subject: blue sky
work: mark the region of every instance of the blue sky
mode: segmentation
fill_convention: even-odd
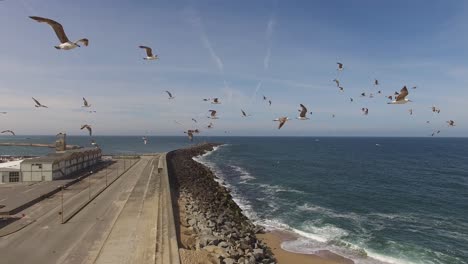
[[[201,128],[204,135],[222,135],[229,130],[229,135],[318,136],[426,136],[439,129],[442,136],[467,136],[468,67],[467,62],[468,3],[461,1],[187,1],[79,1],[7,0],[0,3],[0,30],[2,37],[0,48],[0,111],[10,112],[0,116],[0,129],[13,129],[19,134],[55,134],[61,131],[76,135],[87,134],[79,129],[84,122],[92,125],[96,135],[182,135],[185,129]],[[52,47],[59,43],[51,28],[29,19],[30,15],[48,17],[61,23],[70,39],[90,38],[90,46],[68,51],[58,51]],[[415,103],[403,105],[387,105],[383,95],[372,99],[358,97],[362,92],[375,93],[381,89],[385,96],[399,90],[403,85],[419,87],[408,95]],[[300,102],[305,104],[313,113],[308,121],[291,120],[280,131],[272,119],[282,116],[297,117]],[[144,53],[138,45],[150,45],[161,58],[157,61],[143,61]],[[336,61],[344,62],[345,68],[339,78],[346,92],[340,93],[332,81],[337,76]],[[218,110],[220,118],[212,130],[203,129],[210,121],[207,117],[209,108]],[[89,114],[80,107],[83,95],[98,113]],[[48,105],[50,109],[35,109],[31,95]],[[223,104],[214,106],[201,100],[210,97],[219,97]],[[457,127],[448,129],[444,121],[455,119]],[[169,101],[164,90],[170,90],[177,99]],[[441,114],[433,114],[430,109],[433,104],[441,109]],[[240,108],[253,115],[247,119],[240,116]],[[270,108],[262,99],[265,94],[273,103]],[[361,107],[370,108],[368,117],[361,114]],[[378,88],[372,86],[374,77],[381,82]],[[411,117],[407,112],[410,108],[415,112]],[[200,123],[194,124],[190,118],[196,118]]]

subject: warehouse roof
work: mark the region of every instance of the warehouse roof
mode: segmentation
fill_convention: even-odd
[[[20,165],[23,160],[16,160],[8,162],[0,163],[0,171],[18,170],[20,169]]]
[[[80,156],[92,153],[97,153],[101,152],[101,148],[95,148],[91,147],[89,148],[85,148],[75,149],[59,152],[51,153],[45,156],[29,159],[23,161],[23,163],[52,163],[58,161],[72,159],[76,157],[80,157]]]

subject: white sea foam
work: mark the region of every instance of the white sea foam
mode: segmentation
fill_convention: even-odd
[[[216,164],[207,160],[206,158],[225,144],[192,159],[211,169],[219,179],[217,181],[230,190],[234,201],[243,211],[245,215],[255,223],[263,226],[268,230],[285,230],[295,233],[300,237],[296,240],[283,242],[281,246],[284,250],[296,253],[311,254],[315,253],[320,250],[328,250],[335,253],[352,259],[357,264],[410,264],[417,263],[387,256],[365,249],[363,249],[353,244],[345,242],[348,246],[345,248],[339,245],[334,245],[331,241],[338,240],[348,235],[347,231],[338,227],[329,224],[320,227],[311,221],[304,223],[300,229],[293,228],[280,219],[260,219],[252,207],[250,202],[239,194],[236,188],[225,181],[224,175]],[[248,181],[256,178],[239,166],[231,165],[233,169],[240,173],[239,178],[247,184],[251,184],[258,185],[268,197],[262,200],[275,210],[278,206],[272,199],[275,193],[282,192],[305,193],[302,191],[278,185],[250,183]],[[339,217],[357,221],[361,221],[367,217],[351,213],[339,213],[330,209],[307,203],[297,207],[297,210],[318,212],[326,215],[330,217]],[[403,217],[400,215],[388,215],[382,214],[377,216],[383,218],[394,218]],[[368,257],[361,257],[355,252],[366,252]]]
[[[252,175],[245,169],[239,166],[233,165],[229,165],[230,167],[240,174],[239,177],[242,181],[239,183],[244,183],[250,180],[257,179]]]

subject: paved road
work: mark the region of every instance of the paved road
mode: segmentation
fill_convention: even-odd
[[[130,197],[134,206],[139,206],[138,201],[142,204],[147,191],[141,192],[141,185],[150,184],[152,164],[159,157],[155,157],[144,157],[126,173],[117,180],[103,192],[98,197],[75,216],[67,224],[62,224],[59,216],[60,206],[54,208],[20,231],[0,239],[0,250],[1,262],[10,264],[21,263],[93,263],[100,254],[107,239],[111,237],[113,226],[120,222],[117,221]]]

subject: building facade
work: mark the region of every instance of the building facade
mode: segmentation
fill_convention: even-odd
[[[3,163],[0,163],[0,183],[20,182],[21,180],[20,164],[23,160],[17,160],[15,161],[11,161]]]
[[[25,160],[21,162],[20,169],[20,181],[28,182],[45,181],[50,181],[60,179],[70,175],[76,172],[81,171],[95,164],[101,160],[102,153],[100,148],[80,148],[82,149],[67,150],[49,154],[45,156]]]

